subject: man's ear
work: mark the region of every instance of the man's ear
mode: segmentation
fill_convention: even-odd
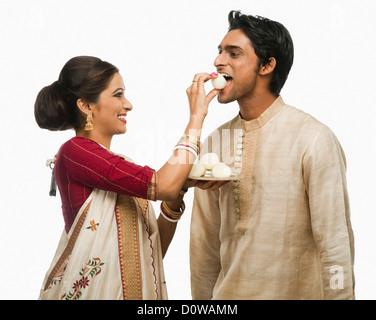
[[[264,65],[260,67],[260,75],[267,75],[271,74],[274,70],[276,66],[277,62],[275,58],[274,57],[270,57],[268,62]]]
[[[89,103],[81,99],[78,99],[76,105],[77,103],[77,106],[82,113],[87,116],[88,114],[92,113],[92,109]]]

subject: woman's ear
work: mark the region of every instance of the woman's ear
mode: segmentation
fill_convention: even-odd
[[[87,116],[88,114],[92,113],[92,108],[91,108],[89,103],[85,101],[80,98],[80,99],[77,100],[77,106],[82,113]]]
[[[275,58],[274,57],[270,57],[268,62],[264,65],[260,67],[260,75],[267,75],[271,74],[274,70],[276,66],[277,62]]]

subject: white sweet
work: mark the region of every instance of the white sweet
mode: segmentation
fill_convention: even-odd
[[[194,164],[193,164],[192,168],[190,172],[189,176],[196,177],[200,177],[204,175],[206,170],[205,166],[202,163],[198,162]]]
[[[215,89],[221,89],[225,88],[227,82],[223,76],[224,75],[218,74],[218,77],[214,79],[211,79],[212,84]]]
[[[204,165],[207,170],[212,170],[212,169],[215,165],[219,163],[219,159],[217,154],[215,153],[207,153],[203,155],[202,155],[200,159],[200,163]]]
[[[218,163],[213,167],[212,172],[213,177],[218,178],[226,178],[230,176],[231,176],[231,168],[225,164],[223,163]]]

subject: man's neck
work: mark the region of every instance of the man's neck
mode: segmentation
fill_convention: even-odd
[[[249,97],[238,100],[239,107],[241,116],[244,120],[248,121],[250,120],[257,119],[264,111],[270,107],[277,98],[276,96],[269,92],[257,95],[256,94]]]

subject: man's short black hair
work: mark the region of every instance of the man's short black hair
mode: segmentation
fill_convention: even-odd
[[[259,60],[259,66],[267,65],[272,56],[276,61],[276,67],[275,67],[270,85],[270,89],[273,94],[278,96],[287,79],[289,73],[293,63],[294,53],[293,41],[289,32],[281,23],[262,17],[243,14],[239,11],[232,10],[228,15],[229,27],[229,31],[239,29],[243,31],[251,41],[251,44]]]

